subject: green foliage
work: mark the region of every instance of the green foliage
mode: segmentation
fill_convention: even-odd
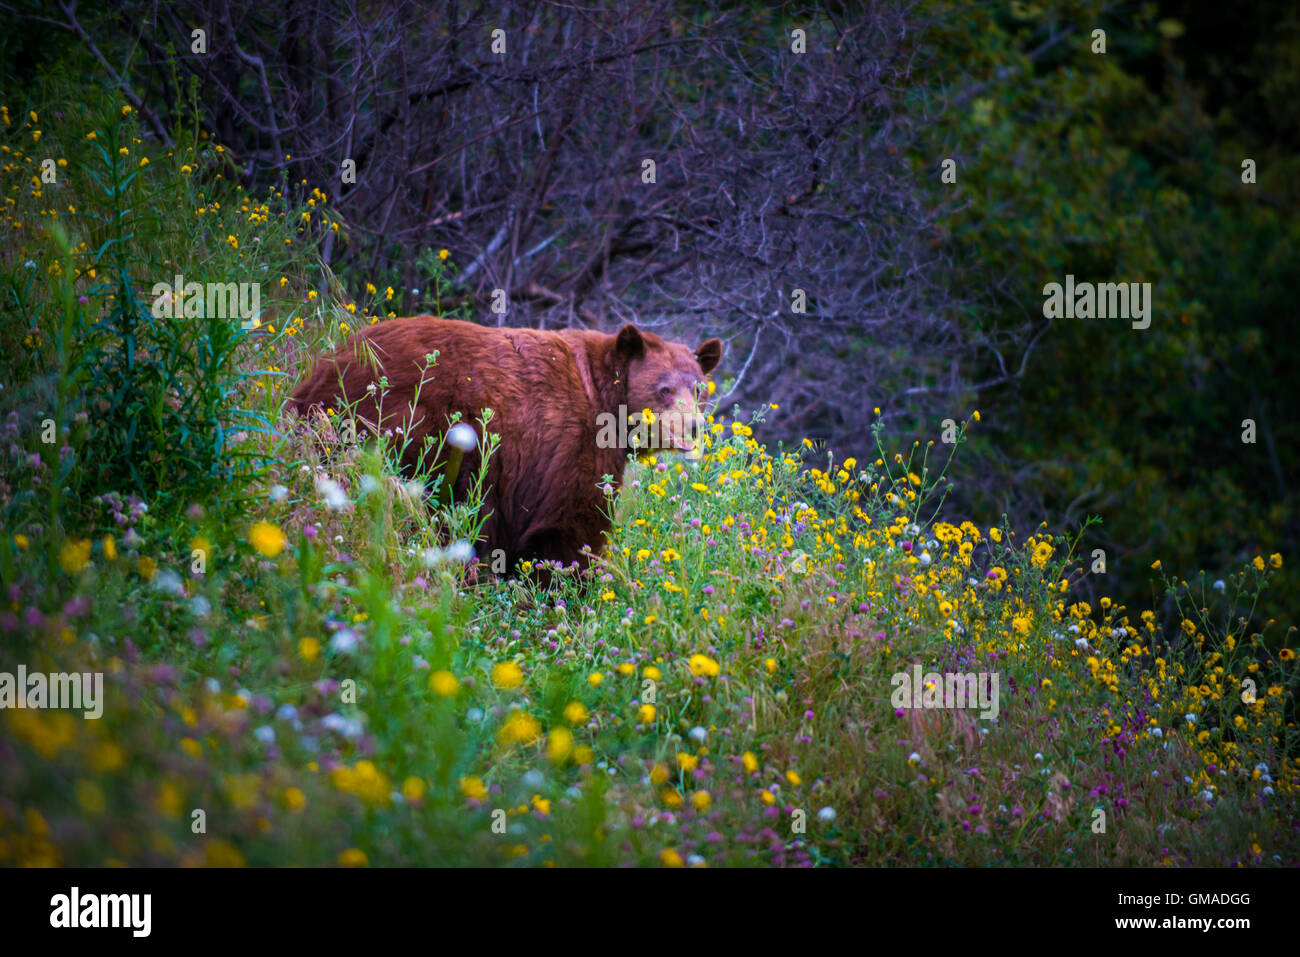
[[[96,665],[108,675],[104,721],[79,721],[65,712],[7,711],[3,853],[19,863],[572,865],[1115,864],[1294,864],[1298,852],[1291,826],[1300,762],[1293,718],[1296,666],[1220,611],[1195,612],[1171,636],[1106,599],[1096,610],[1064,596],[1060,582],[1078,574],[1064,541],[928,520],[942,487],[920,448],[907,457],[879,445],[875,465],[792,452],[769,458],[742,422],[715,421],[701,462],[647,459],[632,471],[608,552],[587,580],[560,575],[542,592],[525,580],[495,580],[466,589],[461,565],[418,545],[435,527],[373,453],[350,448],[331,459],[329,474],[343,496],[321,488],[317,468],[274,468],[284,493],[269,496],[251,528],[212,523],[162,536],[150,554],[59,554],[60,577],[19,574],[19,605],[36,604],[55,582],[97,599],[89,609],[52,615],[23,658],[49,670]],[[1001,682],[996,721],[957,706],[915,709],[897,682],[912,671],[996,672]],[[1256,599],[1276,569],[1263,559],[1231,584]],[[195,834],[185,809],[204,808],[207,831]],[[1236,696],[1241,675],[1257,680],[1252,699]],[[195,573],[190,548],[210,557]]]
[[[9,484],[23,490],[6,501],[4,525],[15,530],[37,520],[52,528],[98,519],[94,502],[108,491],[147,499],[153,509],[175,514],[191,503],[214,500],[235,514],[244,504],[243,492],[269,459],[247,443],[252,434],[270,435],[275,408],[245,404],[260,399],[273,372],[259,362],[268,344],[281,338],[268,318],[289,325],[300,307],[283,299],[284,273],[306,277],[316,235],[279,192],[258,203],[229,181],[225,155],[193,126],[179,126],[175,138],[186,146],[165,153],[144,145],[132,110],[116,102],[75,105],[60,97],[50,109],[63,119],[43,125],[39,110],[8,123],[6,181],[13,184],[8,222],[14,234],[43,222],[45,238],[7,246],[0,263],[6,353],[12,375],[11,418],[19,440],[5,460]],[[176,279],[199,290],[183,309],[175,295]],[[241,306],[259,307],[255,315],[236,314]]]
[[[1294,274],[1300,233],[1284,209],[1294,205],[1295,160],[1228,111],[1209,116],[1179,56],[1195,58],[1208,42],[1204,29],[1179,33],[1150,6],[1125,13],[1092,3],[1066,8],[961,6],[961,16],[940,19],[927,37],[934,75],[948,81],[950,109],[929,131],[913,162],[933,167],[935,155],[960,157],[956,189],[962,202],[947,239],[958,264],[954,285],[977,302],[971,327],[1015,369],[1022,352],[1007,345],[1041,331],[1021,377],[977,397],[992,429],[974,439],[972,468],[981,478],[964,484],[956,499],[965,513],[1050,516],[1062,531],[1090,511],[1103,517],[1088,545],[1108,551],[1108,577],[1094,591],[1138,602],[1146,589],[1143,571],[1157,556],[1180,568],[1205,567],[1216,577],[1265,547],[1295,551],[1296,494],[1285,476],[1297,470],[1298,424],[1281,403],[1299,370],[1288,343],[1288,274]],[[1081,281],[1151,281],[1155,306],[1150,329],[1133,330],[1126,320],[1042,319],[1043,286],[1071,274]],[[1255,157],[1261,172],[1258,186],[1241,182],[1242,158]],[[1091,52],[1091,30],[1107,29],[1108,53]],[[1266,618],[1289,610],[1271,596],[1260,609]],[[1257,422],[1257,442],[1242,443],[1244,419]],[[977,378],[995,380],[1006,370],[992,362]],[[1273,30],[1248,35],[1271,50]],[[1295,25],[1295,12],[1276,10],[1280,22]],[[1239,91],[1254,112],[1265,107]]]

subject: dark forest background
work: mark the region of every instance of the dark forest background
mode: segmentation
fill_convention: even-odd
[[[1281,551],[1288,559],[1265,613],[1292,619],[1297,535],[1296,306],[1300,122],[1300,13],[1293,2],[1213,3],[488,3],[128,2],[0,4],[3,101],[23,111],[91,82],[135,105],[152,136],[168,144],[180,111],[197,108],[245,189],[323,190],[345,227],[325,242],[321,285],[394,287],[397,314],[431,311],[430,257],[448,249],[457,285],[435,305],[490,323],[611,329],[630,320],[687,341],[719,334],[726,342],[719,395],[746,408],[779,403],[756,434],[764,441],[822,440],[840,456],[873,456],[870,426],[879,407],[889,435],[928,441],[978,407],[982,419],[958,457],[948,509],[954,517],[1072,532],[1093,514],[1083,549],[1105,548],[1108,570],[1094,591],[1143,605],[1152,600],[1149,564],[1215,577],[1259,552]],[[1070,273],[1082,280],[1152,282],[1155,308],[1148,330],[1119,319],[1045,320],[1042,287]],[[491,311],[494,290],[506,291],[506,314]],[[206,53],[192,53],[193,30],[205,30]],[[942,182],[943,160],[955,160],[956,183]],[[1243,443],[1243,419],[1255,421],[1257,442]],[[1242,183],[1245,159],[1254,160],[1258,182]],[[793,30],[806,30],[806,52],[793,52]],[[1093,53],[1095,29],[1105,30],[1106,53]],[[355,183],[340,174],[354,160]]]

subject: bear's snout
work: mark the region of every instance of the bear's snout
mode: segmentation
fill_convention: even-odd
[[[662,423],[660,431],[661,443],[663,447],[685,452],[694,452],[704,429],[704,419],[692,392],[687,392],[679,395],[673,406],[661,414]]]

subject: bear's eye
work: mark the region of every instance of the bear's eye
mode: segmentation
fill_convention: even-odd
[[[668,386],[662,386],[658,391],[661,399],[667,400],[672,394],[672,389]]]

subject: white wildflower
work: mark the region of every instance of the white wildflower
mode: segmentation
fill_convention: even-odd
[[[476,448],[478,439],[477,435],[472,427],[465,423],[456,423],[447,433],[446,440],[449,445],[463,452],[468,452]]]

